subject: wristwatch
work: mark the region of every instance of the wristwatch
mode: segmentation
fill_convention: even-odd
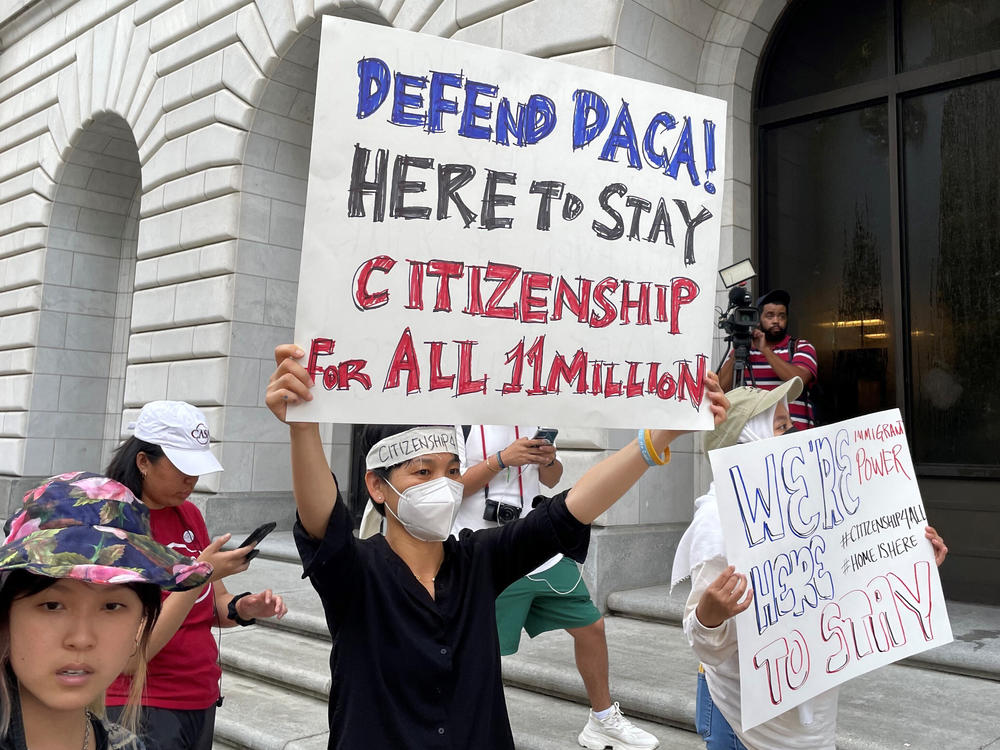
[[[240,617],[236,607],[237,602],[242,598],[251,594],[252,593],[248,591],[237,595],[234,595],[229,602],[227,615],[230,620],[241,626],[248,626],[256,624],[256,619],[254,618],[247,620]]]

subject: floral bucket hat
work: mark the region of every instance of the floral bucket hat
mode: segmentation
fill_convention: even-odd
[[[179,554],[152,539],[148,509],[123,485],[106,477],[86,472],[73,472],[54,477],[25,495],[23,508],[11,518],[9,534],[0,550],[0,572],[22,569],[35,574],[56,578],[71,578],[93,583],[152,583],[171,591],[191,589],[207,582],[212,572],[211,565]]]

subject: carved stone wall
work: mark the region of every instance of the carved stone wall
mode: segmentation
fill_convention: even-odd
[[[287,435],[261,404],[274,346],[291,338],[316,79],[319,16],[330,14],[507,49],[722,97],[729,102],[722,264],[750,255],[751,245],[751,94],[758,57],[785,0],[250,0],[6,0],[0,3],[0,474],[17,478],[81,468],[99,469],[140,405],[155,398],[185,399],[205,410],[225,472],[202,479],[198,491],[234,502],[213,501],[209,527],[250,528],[259,516],[274,517],[276,497],[289,488]],[[682,524],[689,519],[692,496],[705,482],[705,469],[694,439],[675,449],[673,462],[600,520],[603,526]],[[606,450],[622,444],[629,435],[567,430],[560,434],[570,481]],[[346,479],[350,428],[325,428],[338,475]],[[280,515],[287,523],[291,512],[286,498]],[[0,495],[14,493],[14,479]]]

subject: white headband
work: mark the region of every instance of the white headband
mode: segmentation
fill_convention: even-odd
[[[435,453],[458,453],[457,430],[452,427],[418,427],[386,437],[372,447],[366,456],[366,470],[393,466],[411,459]]]

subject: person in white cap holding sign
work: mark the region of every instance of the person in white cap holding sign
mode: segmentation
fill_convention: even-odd
[[[167,595],[149,641],[146,687],[142,699],[140,733],[149,750],[211,750],[215,712],[220,697],[218,651],[211,629],[214,623],[222,627],[253,624],[256,618],[281,617],[287,610],[281,598],[270,591],[232,595],[220,580],[248,568],[247,554],[254,545],[229,551],[221,550],[231,535],[227,533],[211,541],[201,512],[188,499],[200,475],[224,470],[210,450],[210,435],[204,413],[182,401],[155,401],[144,405],[134,426],[134,433],[116,451],[105,473],[130,489],[150,510],[152,538],[183,554],[211,564],[214,572],[207,586]],[[113,718],[127,702],[131,680],[130,674],[122,674],[109,689],[105,699]]]
[[[651,467],[668,463],[670,442],[681,433],[668,430],[640,430],[636,440],[591,468],[572,489],[540,502],[528,516],[496,528],[450,534],[463,497],[458,442],[461,435],[453,425],[378,425],[365,428],[366,487],[379,512],[385,514],[386,532],[361,541],[353,535],[353,522],[330,471],[317,424],[289,421],[293,488],[298,512],[294,533],[304,569],[320,597],[332,637],[329,717],[331,750],[390,748],[513,750],[514,745],[504,698],[495,610],[496,594],[558,552],[582,563],[589,543],[590,524],[616,501]],[[288,419],[287,406],[311,400],[312,379],[300,361],[306,353],[295,345],[282,345],[274,351],[278,367],[267,388],[265,403],[280,420]],[[713,374],[706,383],[705,400],[717,423],[725,418],[727,400]]]

